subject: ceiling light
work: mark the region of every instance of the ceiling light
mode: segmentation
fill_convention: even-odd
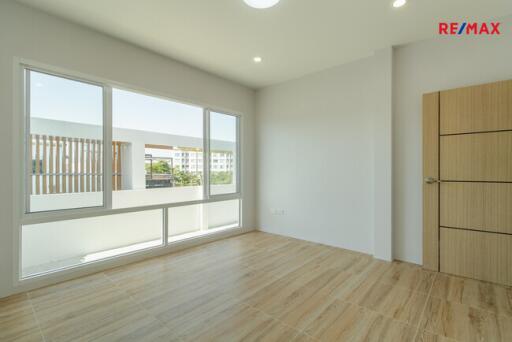
[[[262,57],[257,56],[253,58],[253,61],[256,63],[261,63],[262,61]]]
[[[398,8],[404,6],[406,4],[407,0],[394,0],[393,5],[393,7]]]
[[[261,9],[269,8],[277,4],[280,0],[244,0],[245,3],[249,6],[254,8]]]

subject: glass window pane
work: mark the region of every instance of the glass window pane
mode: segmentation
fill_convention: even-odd
[[[119,208],[199,200],[203,198],[202,180],[203,174],[203,108],[182,104],[168,100],[113,88],[113,176],[113,208]]]
[[[214,230],[218,230],[230,228],[239,227],[239,207],[240,201],[238,199],[226,201],[208,203],[172,208],[168,209],[169,221],[169,242],[178,241],[186,238],[198,236],[205,234]]]
[[[147,211],[112,215],[22,226],[22,278],[61,269],[157,246],[162,245],[162,239],[163,223],[162,210]]]
[[[99,206],[103,204],[103,88],[99,86],[28,70],[30,81],[28,85],[30,93],[28,111],[30,129],[28,141],[29,161],[28,193],[30,197],[30,212]]]
[[[238,117],[220,113],[212,112],[210,114],[210,194],[215,195],[237,193],[237,152],[237,123]]]

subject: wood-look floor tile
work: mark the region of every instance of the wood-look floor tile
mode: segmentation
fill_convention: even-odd
[[[243,304],[237,304],[227,303],[219,307],[219,309],[215,309],[211,311],[204,311],[194,320],[189,321],[184,324],[174,327],[173,332],[176,336],[185,341],[197,341],[201,335],[204,339],[214,327],[232,319],[246,310],[252,309],[247,305]]]
[[[437,341],[441,342],[466,341],[512,341],[512,288],[425,271],[415,265],[398,262],[384,262],[363,254],[275,235],[257,232],[222,240],[40,289],[21,295],[0,300],[0,341],[41,341],[44,333],[46,341],[352,341]]]
[[[388,272],[387,270],[380,279],[380,282],[390,285],[402,287],[412,291],[422,292],[428,294],[436,276],[436,273],[424,270],[419,266],[403,262],[395,262],[390,265]]]
[[[93,341],[97,342],[124,341],[128,342],[151,341],[179,341],[178,337],[174,337],[170,329],[169,329],[159,321],[143,311],[139,311],[129,315],[121,315],[118,319],[109,321],[108,323],[86,333],[82,333],[80,337],[73,337],[73,341]]]
[[[395,286],[388,285],[377,282],[361,295],[356,303],[364,307],[377,312],[388,317],[414,326],[418,325],[428,297],[423,293],[411,291]]]
[[[225,311],[231,308],[241,305],[245,307],[245,304],[232,300],[226,296],[219,296],[215,298],[210,298],[199,305],[191,304],[183,305],[176,308],[175,312],[168,311],[164,313],[158,314],[155,316],[166,325],[171,331],[183,333],[196,331],[203,323],[208,325],[210,322],[215,321],[216,317],[220,315]]]
[[[380,260],[374,258],[368,255],[361,255],[355,260],[357,261],[353,263],[343,270],[346,272],[349,272],[353,274],[371,277],[379,277],[387,271],[393,264],[393,263]]]
[[[384,272],[388,269],[388,265],[377,262],[367,263],[367,269],[359,269],[355,271],[358,273],[353,273],[349,272],[350,276],[341,286],[339,286],[332,291],[332,296],[343,301],[354,303],[358,303],[367,292],[377,283]],[[354,271],[353,267],[351,270]]]
[[[223,282],[221,286],[223,291],[228,294],[231,298],[242,301],[245,301],[267,286],[280,279],[275,277],[270,276],[263,271],[255,270],[248,269],[242,273],[240,277],[235,280],[231,280],[226,282]]]
[[[22,294],[0,299],[0,341],[42,341],[42,336],[35,317],[33,313],[33,310],[26,293]]]
[[[60,320],[45,320],[41,325],[43,332],[48,341],[69,341],[118,340],[148,341],[169,340],[175,340],[171,331],[164,326],[155,318],[126,299],[109,303],[108,308],[104,306],[95,309],[85,313],[80,312],[60,317]],[[44,317],[45,313],[40,313],[37,317]]]
[[[272,316],[276,317],[284,311],[287,305],[293,305],[302,301],[311,291],[303,285],[292,283],[285,279],[279,279],[266,286],[247,299],[246,302],[250,305],[259,309]]]
[[[488,311],[455,302],[446,301],[435,297],[430,297],[427,303],[420,328],[434,334],[440,335],[462,341],[512,341],[512,318],[505,316],[498,316]]]
[[[119,291],[101,272],[93,275],[54,285],[29,292],[28,295],[36,313],[39,319],[38,313],[43,312],[43,321],[55,319],[60,320],[59,316],[81,312],[85,310],[94,308],[94,305],[102,306],[102,299],[106,301],[114,299],[123,298],[124,294]]]
[[[321,264],[324,259],[325,255],[324,255],[313,259],[314,260],[309,261],[300,267],[290,272],[283,274],[279,277],[286,280],[291,283],[304,284],[316,288],[323,287],[330,283],[333,291],[340,282],[344,282],[351,274],[344,271],[346,265],[350,264],[354,260],[340,260],[337,267],[330,263],[328,267],[322,267]],[[276,277],[279,275],[273,275]]]
[[[105,271],[104,274],[108,276],[111,280],[119,282],[129,282],[134,278],[147,276],[148,277],[154,277],[164,273],[168,274],[175,273],[183,273],[181,268],[177,265],[164,262],[163,258],[155,258],[127,265],[122,266]]]
[[[32,303],[41,328],[44,335],[50,341],[76,341],[82,339],[86,341],[93,340],[109,335],[113,338],[117,336],[127,340],[131,338],[136,339],[140,331],[129,331],[137,323],[144,322],[144,327],[150,329],[146,331],[149,340],[158,340],[158,336],[170,336],[170,332],[159,322],[147,312],[143,310],[125,293],[121,291],[103,275],[103,278],[93,278],[81,285],[64,287],[60,284],[56,286],[59,290],[51,287],[30,293]]]
[[[496,314],[512,317],[512,287],[507,287],[499,285],[470,279],[443,274],[438,274],[432,290],[432,296],[450,301],[454,301],[475,307],[490,311]]]
[[[29,296],[32,301],[36,301],[40,300],[44,301],[53,298],[63,297],[68,295],[71,296],[78,294],[82,291],[88,291],[97,287],[102,287],[110,283],[103,273],[98,273],[88,276],[79,278],[34,290],[29,292]]]
[[[213,289],[218,288],[222,289],[224,284],[232,283],[243,277],[247,270],[243,268],[224,266],[218,267],[203,271],[193,271],[185,273],[165,272],[154,275],[139,275],[126,281],[114,281],[120,289],[127,292],[134,298],[139,301],[145,301],[153,299],[156,301],[160,298],[173,292],[187,290],[189,294],[199,293]]]
[[[416,333],[417,329],[411,326],[391,319],[357,305],[336,300],[315,320],[308,326],[305,332],[309,335],[322,341],[412,341]]]
[[[261,259],[257,259],[248,265],[254,269],[266,272],[269,276],[282,276],[293,271],[298,269],[306,264],[310,261],[327,253],[328,252],[319,246],[313,246],[306,244],[300,244],[283,250],[273,251],[276,253],[269,256],[265,256]]]
[[[312,337],[304,333],[299,333],[299,334],[295,336],[293,340],[290,341],[294,342],[318,342],[319,340]]]
[[[457,342],[459,341],[449,338],[440,335],[436,335],[425,331],[419,331],[415,340],[415,342]]]
[[[291,328],[286,326],[267,315],[251,307],[245,307],[241,309],[233,311],[219,323],[212,326],[206,331],[200,335],[194,336],[193,341],[284,341],[291,341],[299,332]],[[190,340],[187,336],[183,339]]]
[[[283,305],[280,306],[280,310],[276,316],[280,321],[301,331],[305,330],[309,324],[318,318],[336,299],[321,291],[318,292],[311,288],[306,288],[302,295],[297,295],[294,300],[288,301],[289,304]]]

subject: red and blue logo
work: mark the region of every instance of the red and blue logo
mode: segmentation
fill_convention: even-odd
[[[484,22],[480,23],[476,22],[439,22],[439,35],[501,35],[500,28],[501,22]]]

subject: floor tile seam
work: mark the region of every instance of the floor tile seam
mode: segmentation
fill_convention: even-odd
[[[422,329],[421,330],[421,325],[425,315],[426,309],[430,300],[432,297],[432,291],[438,275],[434,273],[434,277],[430,286],[428,294],[424,305],[418,322],[417,329],[414,339],[415,340],[417,339]]]
[[[32,302],[32,300],[28,292],[27,291],[27,296],[32,312],[33,316],[39,331],[44,342],[46,342],[47,341],[38,317],[38,315]]]

